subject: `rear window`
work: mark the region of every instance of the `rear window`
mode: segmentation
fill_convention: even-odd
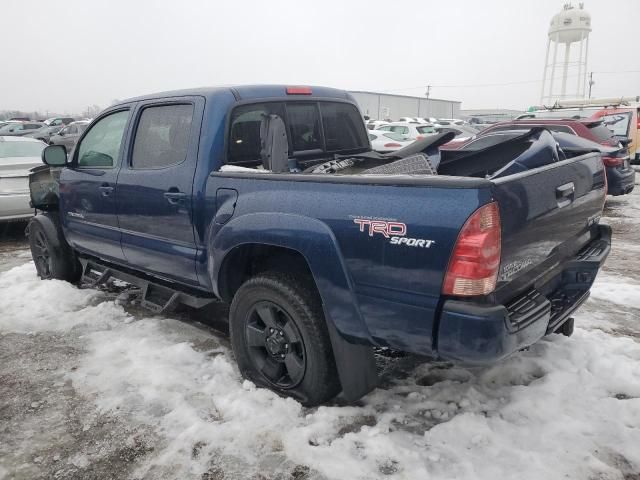
[[[602,123],[594,124],[588,126],[591,133],[600,141],[605,141],[611,139],[613,136],[613,132]]]
[[[24,142],[20,141],[16,142],[12,141],[0,141],[0,159],[12,157],[40,157],[42,151],[46,145],[41,142]]]
[[[601,117],[605,126],[616,136],[622,136],[627,137],[629,130],[629,126],[632,114],[629,111],[624,113],[619,113],[606,115]]]
[[[326,151],[332,152],[359,149],[366,145],[365,133],[362,128],[362,122],[358,111],[351,104],[335,103],[319,103],[324,131]]]
[[[241,165],[250,167],[259,165],[261,161],[260,153],[261,147],[260,128],[263,117],[274,114],[284,119],[287,126],[288,138],[290,151],[295,155],[305,152],[325,153],[347,152],[352,150],[369,149],[369,144],[366,129],[357,109],[353,105],[334,102],[308,102],[270,102],[240,106],[234,109],[231,115],[227,164]]]
[[[415,129],[421,134],[430,134],[435,133],[435,129],[431,126],[420,126]]]

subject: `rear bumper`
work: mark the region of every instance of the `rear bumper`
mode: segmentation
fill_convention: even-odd
[[[624,170],[620,170],[615,167],[606,167],[606,171],[608,186],[607,194],[616,196],[629,193],[633,190],[635,183],[635,170],[631,167]]]
[[[604,262],[610,251],[611,230],[609,226],[599,226],[600,236],[581,250],[579,254],[566,264],[559,275],[559,283],[557,288],[545,295],[534,289],[504,305],[490,306],[455,300],[448,300],[444,303],[438,330],[436,348],[438,356],[443,359],[468,364],[491,364],[534,343],[547,334],[559,328],[588,297],[590,288],[600,267]]]
[[[10,220],[25,219],[29,218],[34,215],[34,211],[30,206],[30,197],[29,193],[16,193],[14,194],[0,194],[0,221]]]

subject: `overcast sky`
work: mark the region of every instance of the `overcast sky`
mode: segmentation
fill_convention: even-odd
[[[91,104],[107,107],[113,100],[164,90],[209,85],[259,83],[314,84],[350,89],[424,95],[426,84],[432,84],[431,97],[461,100],[464,108],[524,108],[539,101],[548,27],[551,17],[562,8],[563,0],[462,0],[454,1],[406,0],[399,1],[303,0],[208,1],[204,0],[0,0],[0,34],[4,40],[0,65],[0,108],[78,113]],[[603,72],[637,71],[633,73],[594,73],[593,96],[640,95],[640,0],[587,0],[584,7],[593,15],[588,71]],[[511,82],[532,82],[503,86],[477,86]]]

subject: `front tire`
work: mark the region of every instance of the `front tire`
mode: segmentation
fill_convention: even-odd
[[[231,340],[235,357],[242,375],[256,384],[270,389],[282,395],[293,397],[308,406],[318,405],[336,396],[341,390],[328,332],[318,292],[310,279],[304,281],[279,272],[267,272],[251,278],[239,288],[233,299],[229,314]]]
[[[37,272],[38,276],[42,279],[55,279],[67,281],[73,283],[77,282],[80,278],[82,272],[81,267],[73,251],[64,239],[57,224],[53,222],[54,228],[52,229],[45,228],[39,221],[31,220],[29,228],[29,240],[30,248]],[[56,238],[52,237],[56,234]]]

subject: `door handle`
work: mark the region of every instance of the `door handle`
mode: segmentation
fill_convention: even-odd
[[[575,192],[575,186],[573,182],[568,183],[560,186],[556,188],[556,197],[559,209],[569,204],[573,201],[573,196]]]
[[[99,188],[103,197],[111,196],[110,195],[114,189],[113,187],[106,183],[103,183]]]
[[[169,204],[174,205],[178,204],[179,203],[187,197],[186,193],[171,190],[164,193],[164,196]]]

